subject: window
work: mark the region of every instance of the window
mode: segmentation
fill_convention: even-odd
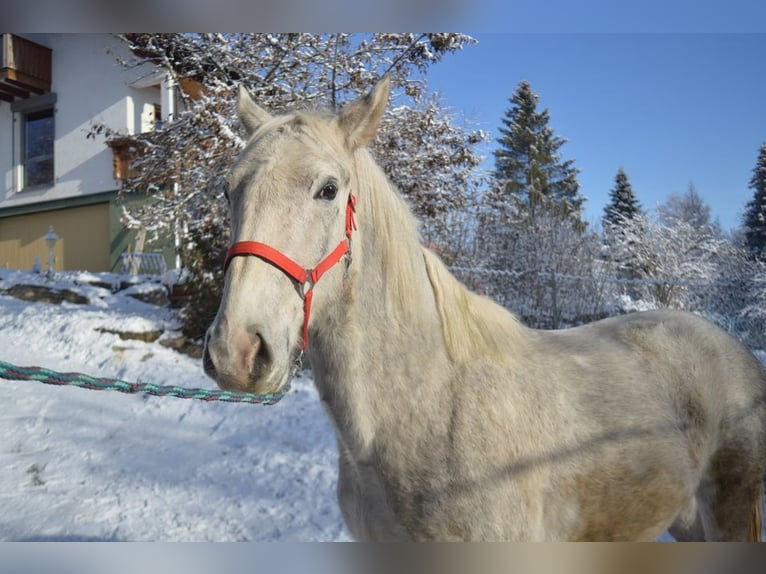
[[[141,133],[162,129],[162,123],[161,106],[158,104],[148,102],[143,104],[141,119]]]
[[[22,145],[21,155],[22,171],[22,188],[34,187],[53,183],[54,177],[54,117],[53,108],[49,108],[23,114]]]
[[[158,104],[152,104],[154,124],[154,129],[161,129],[163,125],[162,115],[161,110],[161,106]]]
[[[15,188],[19,191],[31,188],[54,185],[54,174],[55,106],[57,98],[55,92],[41,95],[12,102],[12,111],[14,115],[14,152]]]

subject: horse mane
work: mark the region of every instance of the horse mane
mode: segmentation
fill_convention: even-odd
[[[401,315],[397,318],[403,323],[411,322],[420,315],[421,307],[415,294],[422,288],[423,281],[418,223],[409,206],[399,193],[395,191],[388,178],[367,149],[361,148],[354,153],[354,167],[356,178],[361,189],[357,191],[360,221],[366,221],[374,231],[368,238],[375,243],[369,249],[378,254],[386,286],[385,294],[389,301],[390,310]]]
[[[494,302],[469,290],[452,275],[438,256],[426,248],[422,248],[424,260],[436,301],[448,350],[453,361],[463,363],[480,356],[488,356],[497,361],[503,361],[519,352],[526,339],[522,334],[525,329],[514,315]]]
[[[423,280],[428,281],[437,307],[445,343],[451,359],[457,363],[463,363],[481,356],[491,356],[496,360],[504,360],[524,342],[523,327],[516,317],[496,303],[469,290],[452,275],[438,256],[422,244],[418,230],[418,223],[406,201],[400,195],[367,150],[361,149],[355,155],[358,181],[367,183],[358,205],[365,220],[373,222],[377,244],[376,248],[382,255],[388,296],[396,299],[394,306],[401,310],[403,322],[422,315],[422,301],[414,295],[422,286]]]

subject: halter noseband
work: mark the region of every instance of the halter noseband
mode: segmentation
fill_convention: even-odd
[[[266,244],[254,241],[243,241],[234,243],[227,252],[224,264],[224,275],[233,257],[241,256],[255,256],[271,264],[284,273],[295,282],[298,289],[298,293],[304,303],[304,318],[301,350],[305,351],[308,345],[308,328],[314,287],[322,276],[345,256],[346,273],[351,263],[351,239],[352,231],[356,230],[355,213],[356,199],[354,195],[349,194],[346,208],[345,237],[332,252],[331,252],[313,268],[304,268],[300,265],[279,251]]]

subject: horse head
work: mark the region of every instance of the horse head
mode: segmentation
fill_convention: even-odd
[[[274,117],[257,105],[246,90],[240,87],[237,111],[250,139],[225,178],[225,194],[229,203],[232,243],[226,257],[224,290],[217,314],[206,335],[203,362],[206,373],[223,389],[262,393],[278,391],[287,381],[298,354],[308,346],[309,327],[340,300],[353,249],[355,190],[354,153],[371,142],[389,96],[389,81],[387,76],[366,96],[353,101],[338,114],[325,116],[312,113],[298,113]]]

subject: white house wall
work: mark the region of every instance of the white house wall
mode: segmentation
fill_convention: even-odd
[[[3,193],[0,197],[0,207],[2,204],[2,200],[6,198],[8,190],[13,189],[13,165],[12,161],[13,147],[13,117],[10,104],[6,103],[0,103],[0,174],[2,174],[1,182]]]
[[[141,113],[147,113],[147,104],[160,102],[160,89],[151,87],[138,89],[129,86],[138,78],[147,73],[146,67],[127,69],[117,61],[117,56],[130,57],[119,38],[105,34],[40,34],[27,36],[32,40],[52,48],[52,90],[57,96],[55,107],[54,186],[45,188],[18,191],[15,179],[13,160],[14,153],[13,116],[9,103],[0,103],[0,167],[2,186],[0,193],[0,209],[105,192],[116,189],[116,183],[112,176],[112,152],[106,145],[104,136],[86,137],[96,124],[103,124],[122,134],[131,134],[140,131],[142,123]]]

